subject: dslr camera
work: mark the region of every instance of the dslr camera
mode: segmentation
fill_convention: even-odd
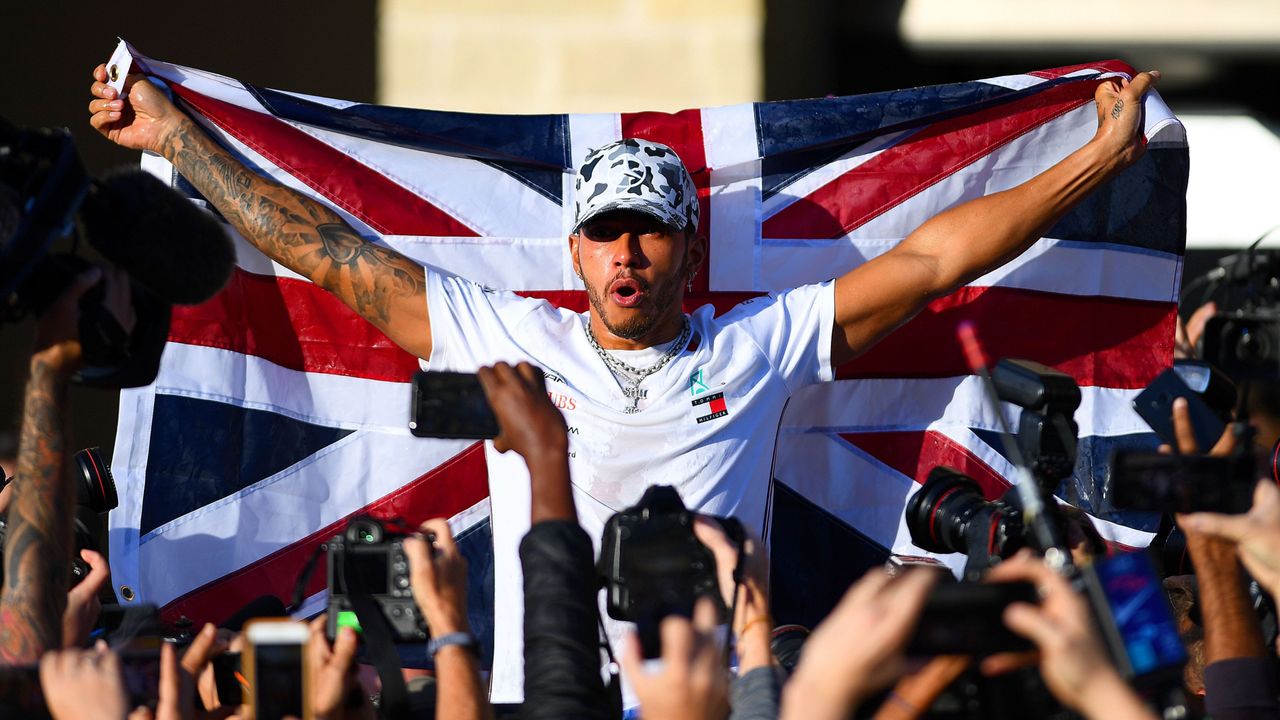
[[[101,515],[119,506],[115,483],[109,465],[103,457],[99,447],[91,447],[76,452],[73,457],[74,475],[77,481],[77,500],[75,508],[74,543],[71,571],[71,587],[77,585],[88,575],[90,568],[80,557],[80,549],[99,550],[98,540],[102,532]],[[7,535],[7,517],[0,514],[0,552],[2,552]],[[3,564],[0,562],[0,582],[3,582]],[[4,481],[5,486],[14,479],[9,478]]]
[[[407,534],[390,528],[376,519],[365,516],[352,519],[342,534],[334,537],[325,544],[328,579],[328,609],[326,630],[330,640],[335,639],[339,626],[361,627],[358,605],[367,597],[389,628],[395,643],[426,642],[429,638],[429,633],[412,594],[408,561],[403,548],[403,541]]]
[[[976,580],[991,566],[1031,543],[1027,526],[1023,523],[1022,505],[1016,489],[1012,487],[996,500],[987,500],[977,482],[952,467],[934,467],[920,490],[907,502],[905,520],[914,545],[935,553],[966,553],[966,579]],[[1033,361],[1002,359],[991,373],[998,397],[1022,408],[1017,435],[1018,444],[1046,500],[1044,504],[1050,522],[1063,523],[1051,495],[1062,480],[1073,473],[1076,457],[1078,428],[1072,417],[1082,398],[1078,387],[1071,377]]]
[[[597,567],[606,593],[607,612],[611,618],[637,624],[644,656],[651,659],[660,655],[658,627],[662,619],[670,615],[692,616],[695,602],[703,596],[712,598],[723,618],[727,611],[722,602],[713,553],[695,537],[693,530],[694,516],[685,506],[676,490],[670,486],[656,485],[648,488],[637,504],[612,516],[606,523]],[[742,525],[735,518],[717,518],[731,540],[741,547],[743,536]]]

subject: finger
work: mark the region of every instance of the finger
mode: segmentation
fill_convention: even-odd
[[[719,623],[719,614],[713,599],[704,596],[698,599],[695,605],[693,617],[693,627],[701,633],[708,635],[714,632]]]
[[[106,64],[103,63],[96,66],[93,71],[92,74],[95,79],[100,82],[104,82],[108,79]]]
[[[536,390],[545,390],[545,377],[542,369],[528,362],[521,362],[516,367],[517,373],[527,386]]]
[[[694,514],[694,534],[697,539],[718,555],[722,550],[736,555],[736,549],[728,540],[719,522],[712,517],[700,514]]]
[[[403,548],[410,565],[411,578],[417,582],[425,582],[428,586],[435,585],[435,569],[430,556],[431,551],[426,540],[423,538],[410,536],[403,541]]]
[[[114,99],[118,98],[118,94],[115,88],[102,81],[98,81],[91,84],[91,93],[95,98],[106,99]]]
[[[100,130],[106,126],[120,119],[120,113],[116,111],[104,111],[92,115],[89,120],[91,127]]]
[[[1043,647],[1052,642],[1056,634],[1056,628],[1048,616],[1035,606],[1025,603],[1013,603],[1006,608],[1003,617],[1006,626],[1015,632],[1033,641],[1038,646]]]
[[[98,552],[83,548],[80,553],[82,560],[89,565],[90,571],[86,578],[70,591],[81,597],[91,597],[97,594],[110,578],[110,572],[109,565],[104,557]]]
[[[182,717],[179,713],[181,689],[181,682],[180,671],[173,646],[167,642],[162,643],[160,657],[160,674],[158,688],[158,694],[157,713],[163,717]]]
[[[182,668],[190,675],[194,677],[210,662],[213,657],[222,653],[226,649],[217,643],[217,629],[212,623],[206,623],[192,641],[183,655],[181,663]]]
[[[1004,674],[1025,668],[1032,667],[1039,665],[1040,653],[1036,651],[1022,653],[1001,653],[984,658],[980,665],[980,672],[986,676],[992,676]]]
[[[1133,97],[1139,99],[1143,97],[1148,91],[1160,78],[1160,72],[1152,70],[1140,73],[1133,78],[1128,84],[1126,89],[1127,93]]]
[[[869,571],[846,592],[837,609],[847,604],[852,605],[867,601],[874,597],[890,582],[891,578],[884,570],[878,568]]]
[[[645,680],[642,671],[644,664],[639,637],[635,631],[628,631],[623,640],[619,658],[624,674],[634,687],[643,684]]]
[[[673,615],[662,619],[660,627],[660,635],[662,647],[662,658],[666,667],[680,675],[684,673],[683,669],[687,667],[695,647],[695,635],[693,626],[688,619]]]
[[[435,539],[435,549],[442,554],[458,554],[457,546],[447,521],[441,517],[425,521],[420,527],[422,532],[434,535]]]
[[[338,631],[333,650],[330,666],[339,678],[344,678],[352,668],[358,645],[358,638],[353,628],[343,627]]]
[[[308,628],[309,633],[308,644],[308,650],[312,667],[318,669],[325,667],[328,663],[332,653],[330,646],[327,640],[326,633],[327,614],[322,614],[310,622]]]
[[[1224,538],[1238,543],[1248,536],[1250,528],[1248,516],[1211,513],[1194,513],[1177,517],[1177,522],[1185,531]]]
[[[1238,436],[1235,430],[1236,423],[1229,423],[1209,453],[1209,455],[1216,457],[1227,457],[1235,450]]]
[[[1177,450],[1183,454],[1197,454],[1199,450],[1189,415],[1189,408],[1187,400],[1181,396],[1173,400],[1172,414]]]
[[[1191,315],[1186,324],[1186,342],[1194,350],[1198,347],[1208,320],[1217,313],[1216,303],[1208,302],[1201,306]]]
[[[1168,455],[1173,453],[1173,450],[1171,446],[1167,444],[1162,444],[1158,446],[1157,451],[1160,454]]]

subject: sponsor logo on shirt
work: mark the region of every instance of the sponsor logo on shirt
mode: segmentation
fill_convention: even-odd
[[[694,400],[691,403],[697,413],[707,412],[708,414],[698,416],[695,421],[699,424],[723,417],[729,414],[723,391],[710,395],[705,395]]]
[[[576,410],[576,399],[571,396],[565,394],[553,392],[548,392],[547,394],[551,401],[558,409],[565,410]]]
[[[691,374],[689,382],[691,396],[696,397],[710,391],[704,377],[704,368],[698,368],[695,372]]]
[[[553,372],[544,369],[544,378],[548,381],[564,385],[568,383],[559,375]]]

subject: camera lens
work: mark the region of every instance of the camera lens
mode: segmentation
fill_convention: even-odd
[[[1000,520],[993,505],[985,499],[976,481],[950,467],[935,467],[921,489],[907,502],[906,521],[914,544],[927,551],[941,553],[964,553],[968,550],[965,538],[969,525],[975,521],[985,525]]]
[[[96,513],[105,512],[114,509],[118,506],[118,495],[110,467],[101,454],[100,447],[91,447],[76,452],[73,457],[81,481],[78,490],[80,504],[88,507]]]

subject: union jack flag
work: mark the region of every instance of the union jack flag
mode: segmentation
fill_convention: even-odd
[[[835,276],[889,249],[927,218],[958,203],[1020,184],[1087,142],[1096,126],[1093,92],[1102,78],[1133,74],[1130,66],[1111,61],[972,82],[848,97],[750,104],[668,113],[502,116],[383,107],[262,88],[215,74],[149,59],[133,51],[134,70],[166,83],[181,106],[245,164],[332,207],[366,238],[468,279],[585,311],[588,302],[564,250],[573,219],[572,170],[590,149],[626,136],[661,141],[679,152],[698,185],[710,256],[685,309],[711,302],[721,311],[746,298]],[[448,516],[471,565],[472,625],[491,644],[492,571],[485,459],[481,445],[409,436],[409,379],[420,363],[309,281],[274,263],[237,236],[239,265],[227,289],[204,305],[176,309],[160,375],[152,386],[123,393],[114,462],[122,502],[111,518],[112,575],[136,600],[158,603],[167,615],[219,622],[247,600],[269,592],[287,599],[306,559],[354,513],[419,520]],[[1146,103],[1144,158],[1076,208],[1020,258],[938,301],[863,356],[837,370],[839,380],[794,395],[780,424],[768,527],[778,619],[811,623],[865,567],[896,551],[917,554],[901,520],[904,503],[935,464],[953,464],[976,478],[991,498],[1003,493],[1013,472],[994,433],[998,425],[953,336],[958,320],[974,321],[990,356],[1033,359],[1071,374],[1082,387],[1080,462],[1058,494],[1092,514],[1106,539],[1141,547],[1153,537],[1154,518],[1118,512],[1106,503],[1106,459],[1114,446],[1152,444],[1147,426],[1129,409],[1132,396],[1172,361],[1175,313],[1184,245],[1188,152],[1183,128],[1153,92]],[[145,156],[142,164],[199,202],[204,200],[162,158]],[[324,593],[321,573],[306,588],[313,608]]]

